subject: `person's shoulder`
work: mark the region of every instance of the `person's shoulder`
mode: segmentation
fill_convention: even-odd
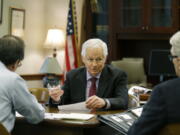
[[[73,76],[77,74],[84,73],[86,69],[84,66],[70,70],[67,74],[69,76]]]
[[[123,70],[122,70],[118,68],[111,65],[107,65],[109,64],[105,65],[103,72],[104,74],[108,75],[109,74],[110,76],[119,77],[123,77],[121,76],[127,77],[126,71],[125,73]]]
[[[21,76],[14,72],[12,72],[11,74],[12,82],[13,80],[16,85],[17,82],[21,82],[22,83],[23,82],[24,84],[24,80]]]
[[[7,77],[13,79],[13,80],[16,79],[21,78],[17,73],[9,70],[5,70],[3,74]]]
[[[15,72],[8,70],[4,70],[3,73],[0,73],[1,75],[1,79],[2,77],[4,81],[3,82],[7,84],[12,84],[9,86],[14,86],[18,84],[18,82],[23,82],[24,80]]]
[[[173,78],[175,79],[171,79],[163,82],[158,85],[157,86],[161,87],[159,86],[164,87],[165,87],[173,85],[178,84],[180,85],[180,78]]]
[[[119,68],[115,67],[111,65],[107,64],[106,66],[105,64],[105,68],[109,71],[115,73],[126,73],[124,71]]]
[[[169,91],[169,89],[173,89],[180,88],[180,78],[173,78],[175,79],[171,79],[161,83],[155,86],[154,89],[166,91]]]

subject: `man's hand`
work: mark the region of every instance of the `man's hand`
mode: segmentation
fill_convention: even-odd
[[[90,97],[89,97],[86,102],[86,107],[90,109],[98,109],[102,108],[106,105],[106,101],[105,103],[104,99],[101,98],[95,95]]]
[[[64,91],[58,87],[54,87],[53,89],[52,87],[50,91],[49,89],[49,95],[53,100],[57,102],[60,101],[61,96],[64,94]]]

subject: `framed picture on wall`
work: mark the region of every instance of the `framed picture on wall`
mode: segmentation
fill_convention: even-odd
[[[3,0],[0,0],[0,23],[2,23],[2,19],[3,13],[2,15],[3,11]]]
[[[10,8],[10,34],[21,37],[24,35],[25,23],[25,11],[24,9],[14,8]]]

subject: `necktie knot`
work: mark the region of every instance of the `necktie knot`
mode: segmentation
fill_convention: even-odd
[[[92,83],[96,82],[97,78],[95,77],[93,77],[90,79]]]

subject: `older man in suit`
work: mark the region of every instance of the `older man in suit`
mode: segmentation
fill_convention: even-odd
[[[180,32],[178,32],[174,34],[170,40],[170,44],[172,45],[171,50],[171,57],[170,57],[174,65],[176,73],[178,77],[178,78],[171,80],[165,82],[156,86],[153,91],[150,99],[148,103],[144,106],[143,111],[141,116],[133,125],[130,129],[128,133],[128,135],[154,135],[158,133],[164,126],[168,124],[180,122],[180,109],[178,104],[180,103],[180,77],[179,79],[180,73]]]
[[[86,101],[86,107],[90,109],[99,109],[103,108],[106,109],[126,109],[127,107],[128,102],[127,83],[127,77],[126,73],[121,70],[105,64],[106,59],[108,54],[107,46],[106,43],[99,39],[88,39],[82,46],[82,50],[81,54],[83,62],[85,65],[85,67],[81,67],[70,71],[66,76],[66,80],[64,86],[63,84],[62,90],[55,89],[49,93],[51,97],[50,104],[51,105],[68,104],[75,103],[83,101]]]

